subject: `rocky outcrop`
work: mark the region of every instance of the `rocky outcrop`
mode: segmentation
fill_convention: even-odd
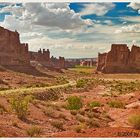
[[[10,66],[13,65],[13,66],[16,65],[29,65],[30,63],[29,55],[28,50],[28,44],[22,44],[20,43],[19,34],[17,31],[13,32],[14,31],[10,31],[2,27],[0,27],[0,65]]]
[[[51,58],[50,56],[50,52],[48,48],[47,50],[47,52],[44,48],[42,52],[41,48],[38,52],[30,52],[30,60],[33,61],[37,61],[43,65],[47,67],[60,68],[65,68],[66,67],[65,62],[65,58],[63,57],[59,57],[59,59],[57,59],[57,58],[52,56]]]
[[[129,73],[140,72],[140,47],[133,45],[131,49],[131,52],[130,50],[127,45],[128,44],[112,44],[111,49],[108,53],[99,54],[101,53],[99,53],[98,57],[98,61],[97,70],[106,73]]]

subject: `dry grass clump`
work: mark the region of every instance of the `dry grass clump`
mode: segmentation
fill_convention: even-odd
[[[86,122],[87,126],[90,128],[96,128],[100,127],[100,123],[96,120],[92,119],[88,119]]]
[[[78,114],[77,113],[76,118],[79,122],[85,122],[85,119],[82,115]]]
[[[27,135],[30,137],[39,137],[42,132],[41,128],[34,126],[31,127],[26,130]]]
[[[113,108],[125,108],[125,104],[123,102],[119,101],[112,101],[108,102],[108,105]]]
[[[51,118],[55,117],[55,112],[53,108],[51,107],[49,107],[44,110],[44,114],[48,116],[49,117],[53,117]]]
[[[94,101],[90,103],[89,102],[89,107],[93,108],[94,107],[101,107],[103,105],[98,101]]]
[[[63,130],[64,130],[63,123],[63,122],[56,120],[54,121],[52,121],[51,124],[52,126],[58,129]]]
[[[140,114],[136,114],[131,116],[130,116],[128,120],[133,127],[137,129],[140,129]]]

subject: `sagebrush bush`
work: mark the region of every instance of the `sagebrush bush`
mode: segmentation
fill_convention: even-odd
[[[30,127],[30,128],[26,130],[27,135],[31,137],[36,137],[40,136],[41,132],[42,132],[41,129],[41,128],[34,126]]]
[[[95,128],[100,127],[100,123],[97,121],[93,119],[90,119],[86,121],[87,126],[90,128]]]
[[[134,128],[139,129],[140,129],[140,114],[136,114],[131,116],[130,116],[128,120]]]
[[[64,130],[63,123],[59,121],[55,120],[56,121],[52,121],[51,124],[53,126],[58,129],[63,130]]]
[[[79,122],[85,122],[85,119],[82,115],[78,114],[77,113],[76,118]]]
[[[98,101],[94,101],[90,103],[89,104],[89,105],[91,108],[96,107],[100,107],[102,104]]]
[[[78,88],[86,88],[88,83],[88,79],[79,79],[78,81],[77,79],[76,86]]]
[[[67,109],[72,110],[80,110],[78,109],[82,108],[83,105],[82,102],[81,98],[77,96],[71,96],[67,98],[68,104],[67,105]]]
[[[47,115],[49,117],[55,117],[55,113],[53,108],[51,107],[49,107],[44,110],[45,115]]]
[[[108,102],[108,105],[113,108],[125,108],[125,104],[123,102],[119,101],[112,101]]]
[[[25,119],[26,119],[26,118],[28,111],[29,98],[27,97],[15,97],[11,99],[10,102],[12,108],[15,112],[17,114],[18,118],[22,120]]]

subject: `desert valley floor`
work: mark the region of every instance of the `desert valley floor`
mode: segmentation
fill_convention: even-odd
[[[45,68],[39,65],[28,69],[20,70],[9,69],[11,68],[0,67],[0,136],[3,137],[140,137],[140,74],[103,74],[94,72],[94,68],[76,68],[64,70],[50,69]]]

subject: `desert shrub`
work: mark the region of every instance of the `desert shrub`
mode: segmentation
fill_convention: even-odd
[[[77,79],[76,86],[78,88],[86,88],[88,83],[88,79],[79,79],[78,81]]]
[[[61,113],[59,114],[59,118],[61,118],[65,120],[66,120],[66,115]]]
[[[85,111],[83,110],[79,110],[79,114],[84,115],[85,115]]]
[[[59,121],[55,120],[57,121],[53,121],[52,120],[51,125],[58,129],[63,130],[64,130],[63,125],[63,123]]]
[[[50,101],[58,100],[61,95],[61,93],[60,89],[49,89],[45,92],[35,93],[34,95],[36,99],[41,100],[52,100]]]
[[[47,115],[49,117],[54,117],[55,115],[54,109],[51,107],[49,107],[44,110],[45,115]]]
[[[132,82],[116,81],[114,81],[110,86],[110,92],[112,93],[116,93],[121,94],[128,93],[139,90],[140,88],[140,82],[136,81]]]
[[[30,128],[26,130],[27,135],[31,137],[36,137],[40,136],[41,132],[42,132],[41,129],[42,128],[40,128],[34,126],[30,127]]]
[[[139,129],[140,129],[140,114],[134,114],[136,115],[132,115],[131,118],[130,116],[128,120],[134,128]]]
[[[81,125],[77,125],[74,127],[74,131],[78,132],[76,133],[81,133],[83,128]]]
[[[17,114],[18,118],[24,120],[22,119],[26,119],[27,114],[28,110],[29,99],[27,97],[21,98],[23,97],[15,97],[11,99],[10,102],[12,108],[15,112]]]
[[[90,118],[98,118],[99,116],[99,114],[92,112],[90,112],[90,111],[85,114]]]
[[[59,84],[64,84],[68,83],[68,79],[67,81],[66,77],[60,76],[62,77],[57,77],[56,81],[58,85]]]
[[[125,108],[125,106],[123,102],[119,101],[112,101],[108,102],[108,105],[113,108]]]
[[[94,102],[89,103],[89,105],[91,108],[96,107],[100,107],[102,104],[101,103],[97,101],[92,101]]]
[[[69,112],[73,115],[76,115],[78,113],[77,110],[72,110]]]
[[[82,102],[81,98],[77,96],[71,96],[67,98],[68,103],[67,108],[67,109],[72,110],[80,110],[78,109],[82,108],[83,105]]]
[[[80,122],[85,122],[85,118],[81,115],[77,114],[76,117],[76,119]]]
[[[1,104],[0,105],[0,114],[4,114],[2,113],[7,112],[6,108]]]
[[[90,128],[95,128],[100,127],[100,123],[93,119],[90,119],[86,121],[87,126]]]

